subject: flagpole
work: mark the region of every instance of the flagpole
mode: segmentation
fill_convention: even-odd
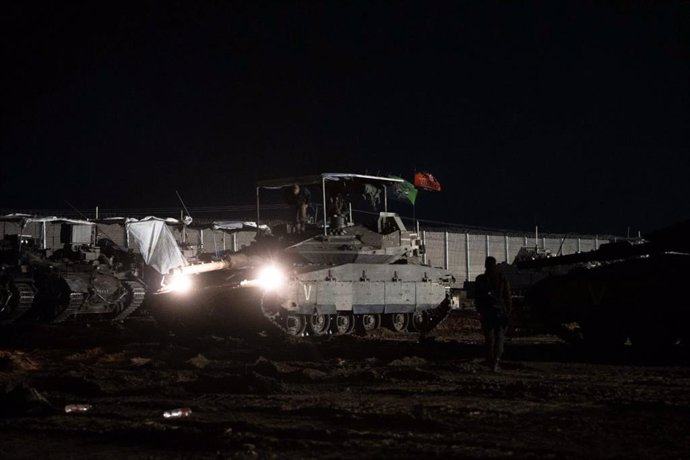
[[[418,226],[418,225],[416,217],[416,201],[417,195],[415,195],[415,200],[413,203],[413,219],[415,227],[416,229]],[[414,185],[414,178],[416,174],[416,164],[413,168],[413,187]]]
[[[417,221],[416,216],[416,203],[417,195],[419,194],[415,194],[415,199],[413,202],[413,220],[415,228],[419,227]],[[416,166],[414,166],[413,169],[413,188],[414,186],[414,178],[416,174]]]

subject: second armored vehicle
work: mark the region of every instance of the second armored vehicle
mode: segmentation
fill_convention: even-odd
[[[647,235],[646,242],[620,242],[603,245],[596,251],[522,262],[521,266],[526,269],[561,266],[568,268],[564,273],[546,277],[528,290],[526,301],[542,319],[549,330],[558,334],[567,340],[581,342],[597,349],[604,349],[622,345],[629,340],[633,347],[650,349],[672,345],[682,340],[687,343],[690,338],[690,304],[681,289],[690,276],[690,248],[687,243],[690,226],[690,221]]]
[[[27,319],[59,323],[68,319],[87,314],[109,319],[122,320],[137,310],[143,302],[146,291],[143,283],[138,277],[136,264],[127,252],[114,247],[105,240],[97,242],[93,222],[52,217],[10,216],[3,219],[15,225],[6,225],[0,261],[0,323],[10,323],[20,319]]]

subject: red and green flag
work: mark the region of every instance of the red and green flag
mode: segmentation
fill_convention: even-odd
[[[439,181],[430,173],[426,172],[416,172],[414,178],[414,187],[421,190],[440,192],[441,190],[441,185]]]

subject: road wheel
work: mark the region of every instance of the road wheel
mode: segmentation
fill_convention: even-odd
[[[304,334],[306,327],[306,320],[303,315],[293,314],[288,314],[285,318],[285,330],[288,335],[295,336],[300,336]]]
[[[308,321],[309,332],[311,335],[318,336],[324,335],[329,332],[330,322],[330,315],[320,314],[315,312],[315,313],[309,316]]]
[[[416,311],[410,314],[410,319],[408,327],[408,330],[412,332],[419,332],[423,329],[425,319],[424,318],[425,313],[421,311]]]
[[[333,332],[340,335],[344,335],[349,334],[353,332],[355,323],[353,315],[349,313],[338,313],[335,318],[333,325]]]
[[[404,313],[393,313],[385,316],[386,322],[386,326],[393,331],[401,333],[407,331],[409,322],[409,315]]]
[[[378,314],[365,314],[358,317],[357,326],[359,332],[365,334],[369,332],[379,328],[381,324],[381,316]]]

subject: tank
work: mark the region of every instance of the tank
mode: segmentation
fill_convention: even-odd
[[[28,265],[21,260],[19,251],[20,247],[30,247],[35,243],[30,236],[18,234],[5,235],[0,242],[0,324],[10,323],[18,319],[31,309],[36,295],[36,288],[35,281]]]
[[[94,224],[88,221],[54,218],[39,218],[22,216],[20,220],[7,218],[5,222],[15,223],[4,236],[0,277],[0,298],[2,302],[0,313],[0,322],[10,323],[20,319],[56,323],[86,315],[97,315],[98,319],[123,320],[139,308],[143,302],[146,292],[145,285],[138,276],[139,266],[134,255],[105,239],[95,242]]]
[[[416,232],[409,231],[396,213],[388,212],[388,189],[402,183],[402,179],[353,174],[324,173],[320,175],[258,182],[257,188],[257,237],[253,244],[241,251],[210,263],[188,265],[166,275],[161,288],[152,301],[152,313],[162,322],[174,327],[188,326],[202,322],[230,335],[242,335],[273,331],[295,336],[320,336],[330,334],[366,333],[384,326],[397,333],[430,331],[446,317],[450,308],[450,290],[454,279],[449,271],[422,264],[420,240]],[[321,197],[321,203],[309,203],[311,211],[305,225],[295,225],[291,222],[273,221],[268,225],[261,225],[261,191],[274,190],[288,198],[295,185],[311,189],[311,195]],[[351,203],[363,194],[384,208],[368,222],[354,222]],[[284,210],[290,215],[297,210],[287,203]]]
[[[548,330],[568,341],[588,345],[597,349],[613,348],[628,342],[637,348],[659,348],[683,342],[687,344],[690,337],[690,303],[683,291],[684,284],[690,277],[690,222],[684,222],[664,230],[652,233],[640,241],[623,241],[606,244],[592,252],[524,261],[519,265],[522,270],[549,269],[553,274],[532,285],[527,292],[525,301],[541,319]]]

